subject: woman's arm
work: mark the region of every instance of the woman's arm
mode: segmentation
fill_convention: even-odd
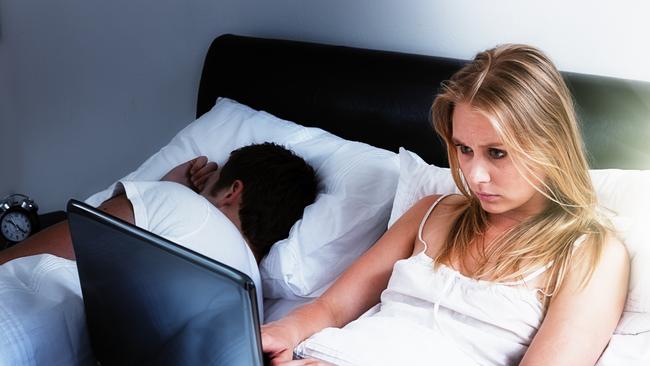
[[[269,355],[275,365],[283,361],[291,360],[294,347],[300,342],[321,329],[328,327],[341,327],[358,317],[371,307],[380,301],[380,294],[386,287],[396,261],[411,256],[420,221],[428,208],[438,196],[430,196],[420,201],[402,216],[369,250],[347,269],[325,293],[313,302],[297,309],[281,320],[262,326],[262,340],[264,352]]]
[[[629,260],[627,252],[623,244],[613,236],[609,236],[605,242],[601,258],[589,282],[582,288],[580,274],[584,272],[575,268],[567,273],[565,280],[556,296],[551,301],[546,317],[523,359],[520,365],[594,365],[607,345],[620,318],[626,298],[629,276]]]

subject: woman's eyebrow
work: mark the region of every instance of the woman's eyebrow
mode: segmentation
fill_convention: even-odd
[[[503,143],[499,142],[491,142],[493,143],[482,144],[477,147],[486,148],[491,148],[502,147],[504,146]],[[467,145],[459,140],[455,137],[452,137],[452,141],[454,144],[458,144],[467,146]]]
[[[452,141],[455,145],[456,144],[464,145],[464,143],[463,143],[455,137],[452,137]]]

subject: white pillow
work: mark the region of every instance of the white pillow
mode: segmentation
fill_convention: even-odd
[[[616,330],[616,334],[635,334],[650,330],[650,257],[650,246],[646,242],[650,236],[649,216],[650,202],[650,171],[606,169],[608,170],[590,170],[590,172],[600,205],[608,212],[616,229],[627,247],[631,260],[631,273],[627,299],[623,315]],[[433,194],[458,193],[449,169],[429,165],[414,153],[401,148],[399,152],[400,162],[400,178],[389,222],[392,223],[422,197]]]
[[[400,147],[399,150],[400,174],[388,226],[390,226],[420,199],[428,195],[450,193],[460,193],[451,176],[449,168],[442,168],[428,164],[416,154]]]
[[[610,217],[620,237],[626,245],[630,258],[630,280],[624,312],[615,333],[620,334],[635,334],[650,331],[650,246],[647,242],[650,235],[650,216],[649,212],[650,208],[650,170],[628,170],[608,169],[606,170],[590,170],[591,176],[601,206],[609,210]]]
[[[294,298],[318,296],[347,267],[379,238],[385,230],[397,184],[399,170],[397,154],[362,143],[348,141],[317,128],[308,128],[275,117],[263,111],[257,111],[227,98],[220,98],[212,109],[178,133],[169,143],[122,180],[157,180],[173,167],[198,155],[205,155],[212,161],[224,163],[232,150],[249,144],[269,141],[284,145],[306,160],[316,171],[321,183],[316,202],[306,208],[302,219],[292,227],[289,237],[276,243],[260,265],[265,298]],[[117,193],[114,185],[88,198],[85,202],[96,206]]]

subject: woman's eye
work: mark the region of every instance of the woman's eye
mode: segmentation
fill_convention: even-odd
[[[500,159],[506,156],[506,152],[502,150],[491,148],[488,151],[489,154],[491,158],[496,159]]]
[[[469,147],[464,145],[458,144],[459,145],[455,145],[459,148],[459,151],[463,154],[471,153],[473,151]]]

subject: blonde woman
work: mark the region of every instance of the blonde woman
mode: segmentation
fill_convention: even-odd
[[[292,360],[293,349],[300,344],[296,353],[337,364],[381,364],[594,365],[604,350],[621,315],[627,290],[630,263],[624,246],[613,234],[607,221],[600,217],[570,94],[559,72],[542,52],[526,45],[503,45],[479,54],[445,83],[432,108],[434,126],[447,145],[452,175],[462,195],[432,196],[422,199],[401,217],[369,251],[355,263],[319,299],[262,328],[263,349],[275,365],[304,365],[325,363],[311,359]]]

